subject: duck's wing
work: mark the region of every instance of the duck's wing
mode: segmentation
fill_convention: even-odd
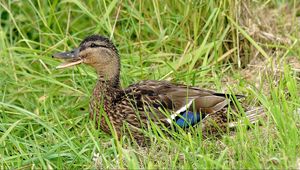
[[[161,81],[147,80],[130,86],[124,90],[126,97],[137,111],[144,115],[146,111],[149,118],[168,124],[172,124],[172,122],[176,122],[179,126],[183,126],[187,125],[184,119],[188,119],[190,120],[189,124],[193,125],[199,122],[201,118],[208,114],[215,113],[219,111],[228,105],[231,101],[230,97],[225,94],[218,93],[208,90],[193,87],[189,87],[184,85],[173,84],[169,82],[165,81]],[[243,96],[237,96],[238,99]]]

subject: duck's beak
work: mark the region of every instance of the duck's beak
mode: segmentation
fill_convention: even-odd
[[[80,58],[79,53],[79,48],[77,48],[71,51],[67,52],[65,52],[57,53],[52,56],[54,58],[62,59],[66,61],[56,67],[57,69],[64,68],[76,65],[81,63],[84,61]]]

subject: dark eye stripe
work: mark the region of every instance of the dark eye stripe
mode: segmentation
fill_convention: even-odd
[[[98,45],[100,44],[91,43],[90,47],[93,48],[101,47],[108,48],[104,45]]]

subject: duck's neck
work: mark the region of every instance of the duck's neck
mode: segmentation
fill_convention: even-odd
[[[105,65],[94,64],[93,67],[96,68],[96,71],[99,77],[98,78],[98,83],[104,83],[111,87],[115,88],[119,88],[119,84],[120,70],[120,61],[118,60],[116,61],[111,61],[115,63],[111,64]]]
[[[99,76],[94,90],[94,94],[95,92],[97,93],[93,95],[101,96],[104,100],[107,100],[107,102],[112,102],[117,92],[120,88],[119,81],[119,76],[116,76],[108,80],[106,78]]]
[[[103,108],[105,112],[109,114],[109,113],[113,112],[115,102],[118,94],[120,90],[119,81],[118,79],[114,79],[108,80],[101,77],[99,77],[99,78],[93,91],[93,92],[90,103],[90,116],[93,120],[94,119],[96,115],[98,117],[100,113],[101,108]]]
[[[93,93],[94,99],[95,100],[98,102],[102,102],[102,103],[107,106],[113,104],[117,94],[120,88],[119,81],[119,76],[117,75],[110,79],[105,78],[101,76],[99,76]]]

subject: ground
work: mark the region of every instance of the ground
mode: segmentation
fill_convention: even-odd
[[[300,169],[300,101],[299,97],[300,45],[300,2],[293,0],[255,1],[176,1],[168,0],[163,2],[155,0],[151,1],[112,1],[96,0],[80,1],[74,0],[52,1],[21,1],[9,0],[0,2],[0,122],[0,167],[4,169],[21,168],[65,169],[78,168],[94,169],[101,168],[156,168],[203,169],[260,169],[264,168],[281,169]],[[121,57],[121,83],[124,88],[132,83],[146,79],[165,80],[192,85],[222,92],[233,92],[248,96],[242,104],[252,107],[262,106],[267,114],[265,118],[251,127],[239,126],[234,130],[217,137],[202,138],[200,127],[194,127],[188,131],[172,132],[172,138],[158,135],[154,132],[149,132],[152,140],[148,147],[140,147],[127,142],[126,136],[118,141],[94,127],[88,116],[88,101],[97,77],[94,71],[87,66],[79,66],[64,70],[56,70],[59,61],[52,59],[51,55],[59,51],[69,50],[78,45],[83,38],[92,34],[101,34],[110,37],[117,46]]]

